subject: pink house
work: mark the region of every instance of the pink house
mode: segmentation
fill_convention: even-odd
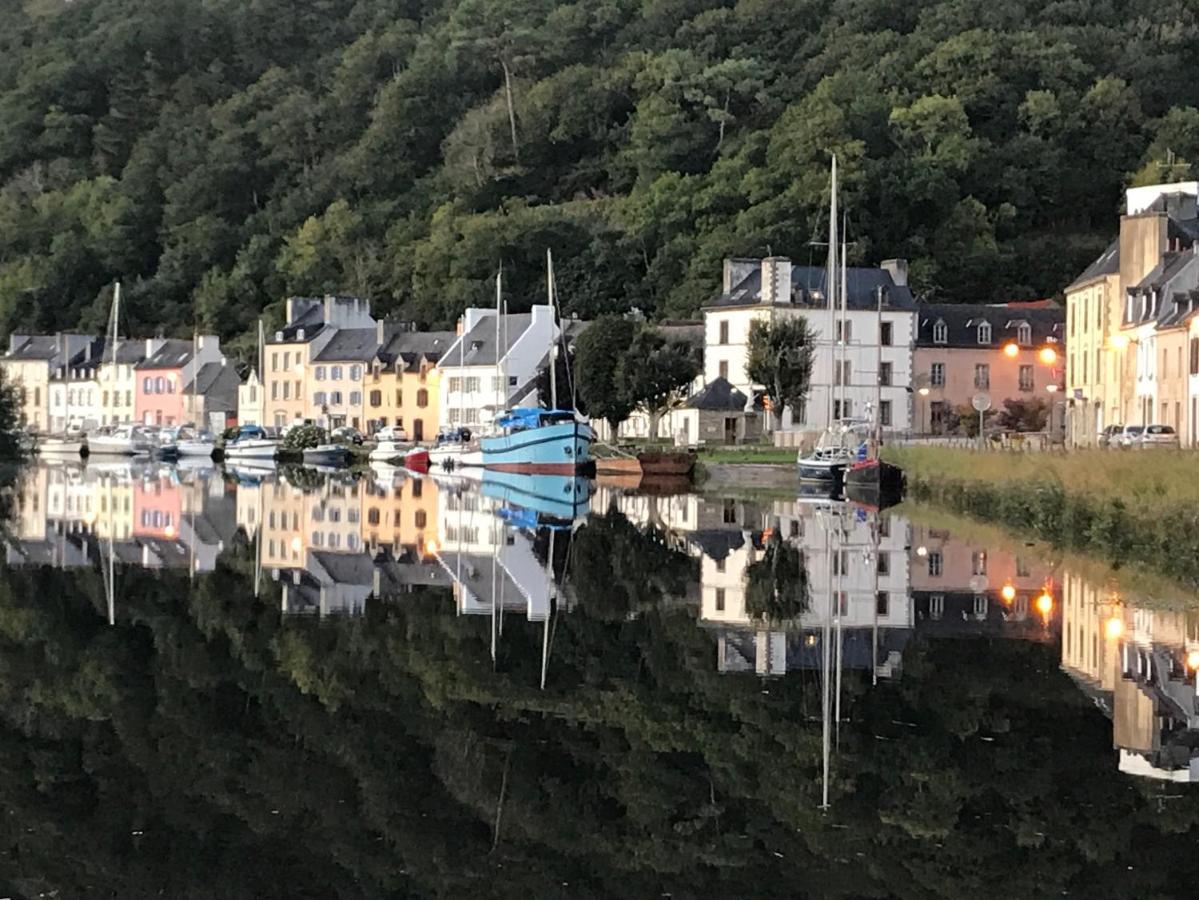
[[[201,407],[191,394],[197,373],[207,363],[220,361],[219,337],[206,335],[198,337],[194,343],[188,340],[169,340],[135,367],[135,418],[137,422],[148,425],[173,426],[194,422],[196,411]]]
[[[1065,402],[1062,392],[1065,368],[1065,311],[1055,304],[1038,303],[1026,304],[1015,303],[1006,305],[954,304],[920,304],[916,309],[918,318],[913,363],[914,432],[921,434],[943,434],[957,409],[969,410],[974,396],[985,393],[995,411],[1004,409],[1004,400],[1042,399],[1051,410]]]

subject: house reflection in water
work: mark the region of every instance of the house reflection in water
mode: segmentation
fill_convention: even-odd
[[[1186,782],[1199,781],[1199,684],[1195,678],[1199,662],[1199,611],[1175,611],[1137,608],[1111,587],[1096,586],[1075,573],[1064,575],[1064,617],[1061,666],[1112,720],[1113,742],[1121,772],[1163,780]]]

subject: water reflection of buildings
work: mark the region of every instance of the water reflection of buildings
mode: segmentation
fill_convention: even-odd
[[[1064,618],[1061,653],[1062,667],[1112,720],[1113,742],[1121,772],[1171,781],[1199,781],[1199,682],[1195,679],[1199,661],[1199,611],[1172,611],[1139,608],[1123,600],[1113,588],[1096,585],[1077,573],[1067,573],[1063,579]]]
[[[195,572],[212,571],[218,556],[232,539],[234,528],[234,501],[222,479],[193,475],[183,482],[175,470],[144,463],[115,463],[30,466],[24,471],[13,493],[16,506],[15,527],[6,544],[6,557],[9,565],[83,566],[108,553],[121,562],[145,568],[183,568]]]

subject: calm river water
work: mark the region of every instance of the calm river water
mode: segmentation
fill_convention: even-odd
[[[831,502],[650,495],[575,479],[506,477],[472,482],[377,471],[353,475],[119,465],[28,467],[10,491],[0,592],[0,897],[233,898],[482,897],[555,898],[1189,896],[1199,832],[1198,614],[1138,592],[1108,574],[919,510],[882,514]]]

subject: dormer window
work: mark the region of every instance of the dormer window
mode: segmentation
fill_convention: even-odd
[[[933,327],[933,342],[936,344],[946,344],[948,339],[948,328],[944,320],[938,320]]]
[[[977,339],[979,344],[990,344],[992,339],[991,324],[985,321],[979,324],[977,331]]]
[[[1022,346],[1029,346],[1032,342],[1032,332],[1031,325],[1026,322],[1022,322],[1018,325],[1017,332],[1017,342]]]

